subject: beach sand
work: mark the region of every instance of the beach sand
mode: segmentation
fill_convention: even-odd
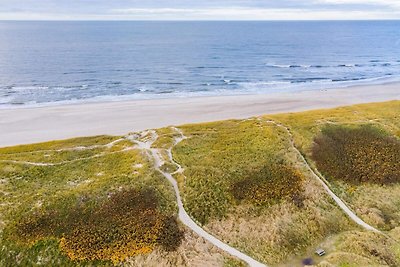
[[[230,119],[236,119],[245,118],[257,115],[299,111],[323,108],[328,108],[353,104],[394,100],[400,100],[400,83],[390,83],[392,84],[350,87],[342,89],[316,90],[310,91],[256,95],[245,95],[165,99],[137,100],[117,102],[91,103],[29,108],[0,109],[0,147],[32,143],[83,136],[87,136],[107,134],[112,135],[121,135],[129,132],[174,125]]]

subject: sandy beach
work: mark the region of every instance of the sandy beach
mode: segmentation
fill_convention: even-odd
[[[118,102],[91,103],[29,108],[5,109],[0,110],[0,147],[39,142],[83,136],[87,136],[107,134],[112,135],[121,135],[129,132],[174,125],[238,118],[245,118],[258,115],[309,110],[311,109],[328,108],[352,104],[396,100],[400,100],[400,83],[393,83],[389,84],[351,87],[343,89],[333,89],[259,95],[246,95],[168,99],[137,100]]]

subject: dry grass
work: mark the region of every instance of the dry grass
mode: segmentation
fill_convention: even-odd
[[[399,243],[375,233],[359,231],[352,231],[350,232],[345,232],[337,236],[331,238],[328,242],[330,242],[328,254],[317,266],[323,267],[324,266],[340,266],[344,267],[367,266],[376,267],[380,266],[395,267],[400,265],[400,247]],[[326,242],[324,245],[328,246]]]
[[[400,217],[400,183],[395,185],[386,186],[374,185],[367,185],[358,187],[347,196],[347,200],[352,206],[357,214],[363,218],[366,222],[379,228],[388,231],[397,227],[399,227]]]
[[[156,250],[148,255],[135,257],[127,261],[123,266],[130,267],[169,267],[180,266],[203,267],[244,267],[246,265],[239,261],[232,258],[222,251],[215,247],[205,240],[201,238],[188,229],[185,233],[185,237],[182,244],[176,252],[166,253],[161,250]]]
[[[225,219],[221,220],[214,220],[204,227],[222,239],[239,248],[251,255],[269,264],[281,264],[286,262],[292,258],[297,258],[292,262],[299,264],[302,257],[309,257],[313,255],[313,252],[309,253],[310,247],[313,248],[326,238],[330,236],[355,227],[342,213],[320,187],[315,180],[314,181],[309,176],[305,184],[304,201],[304,206],[300,208],[290,202],[286,202],[266,207],[262,209],[249,205],[244,206],[240,206]]]

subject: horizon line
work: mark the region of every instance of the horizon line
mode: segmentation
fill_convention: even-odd
[[[365,18],[367,19],[257,19],[253,20],[249,19],[0,19],[0,22],[33,22],[37,21],[48,22],[94,22],[156,22],[247,22],[285,22],[308,21],[344,21],[400,21],[400,19],[389,18],[385,19],[371,19]]]

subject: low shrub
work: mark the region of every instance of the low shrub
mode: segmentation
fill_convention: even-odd
[[[233,184],[231,188],[232,193],[235,199],[248,201],[256,205],[260,205],[277,202],[286,199],[293,201],[299,207],[303,205],[303,198],[302,194],[304,177],[302,173],[294,168],[283,163],[271,163],[264,166],[257,170],[251,171],[246,178]]]
[[[90,201],[86,201],[66,211],[53,210],[37,213],[33,213],[18,223],[16,227],[16,235],[20,241],[32,244],[45,238],[58,238],[60,242],[60,247],[70,259],[86,261],[101,260],[110,260],[116,263],[134,255],[149,253],[158,245],[168,251],[173,251],[180,245],[183,235],[174,217],[162,214],[158,209],[158,201],[156,193],[149,189],[140,190],[130,189],[111,194],[108,199],[99,204],[94,204]]]
[[[390,184],[400,182],[400,139],[390,136],[378,128],[368,125],[354,127],[336,126],[332,125],[323,128],[321,134],[314,139],[314,143],[312,147],[312,158],[316,163],[318,169],[331,178],[338,179],[353,184],[367,183],[386,184]]]

